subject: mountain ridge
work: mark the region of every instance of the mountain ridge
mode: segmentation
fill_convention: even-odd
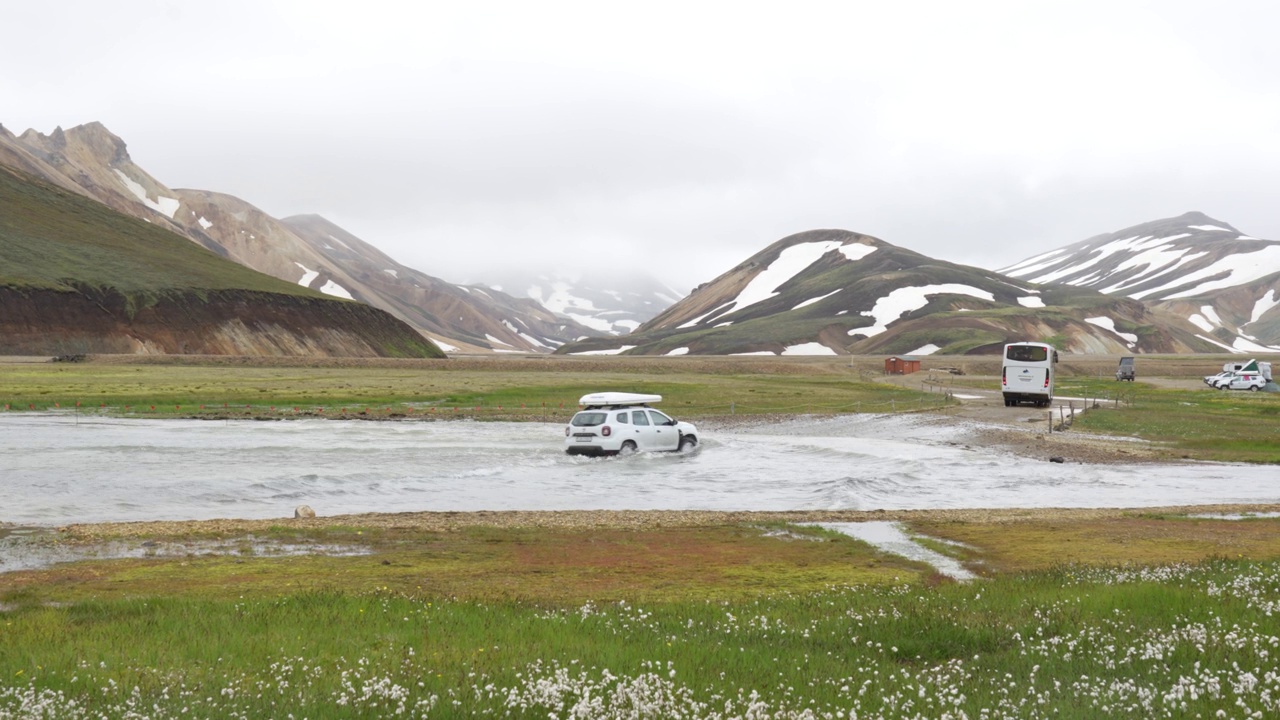
[[[349,268],[321,248],[316,238],[299,237],[297,230],[240,198],[214,191],[168,188],[131,161],[124,141],[95,121],[66,130],[60,127],[47,136],[30,129],[18,137],[6,131],[0,134],[0,159],[5,158],[64,188],[71,189],[121,211],[173,231],[218,254],[287,282],[314,284],[325,294],[357,300],[392,313],[441,345],[456,351],[489,352],[548,352],[567,341],[597,333],[569,319],[551,316],[545,309],[490,289],[481,294],[397,264],[379,250],[380,259],[398,273],[413,277],[417,283],[383,279],[363,262]]]
[[[441,351],[409,327],[383,311],[358,303],[335,300],[235,264],[162,227],[120,213],[93,199],[7,166],[0,166],[0,309],[0,354],[62,355],[87,353],[293,355],[348,357],[443,357]]]
[[[1150,314],[1142,303],[1075,288],[1038,288],[991,271],[934,259],[864,234],[841,230],[812,230],[784,237],[692,292],[689,296],[620,340],[586,340],[560,349],[567,354],[816,354],[877,353],[954,354],[998,352],[1004,343],[1030,337],[1053,338],[1062,350],[1096,352],[1184,352],[1208,349],[1209,345],[1194,338],[1193,327]]]
[[[1280,282],[1280,242],[1256,238],[1206,214],[1196,211],[1142,223],[1033,256],[1002,269],[1008,275],[1031,282],[1096,289],[1104,294],[1141,300],[1156,309],[1184,319],[1197,327],[1200,340],[1230,352],[1280,352],[1280,310],[1275,302]]]

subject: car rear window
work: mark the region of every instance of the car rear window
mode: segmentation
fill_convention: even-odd
[[[601,425],[607,420],[607,413],[603,412],[581,412],[572,417],[571,424],[576,427],[593,427]]]

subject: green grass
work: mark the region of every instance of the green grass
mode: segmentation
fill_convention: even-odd
[[[255,413],[273,406],[282,411],[346,408],[353,413],[367,407],[384,412],[448,412],[498,414],[539,419],[574,412],[582,395],[604,389],[662,394],[669,413],[689,417],[730,414],[880,411],[936,406],[942,398],[890,385],[859,381],[846,374],[724,374],[664,369],[573,372],[550,370],[535,362],[514,370],[503,364],[492,370],[451,361],[443,366],[294,368],[211,365],[124,365],[89,363],[41,363],[9,365],[0,376],[0,401],[12,410],[63,408],[106,406],[114,411],[181,414],[220,412],[224,404],[240,412],[248,404]]]
[[[1269,716],[1277,710],[1270,645],[1280,623],[1267,609],[1280,598],[1276,562],[1213,561],[1202,565],[1141,570],[1064,568],[964,585],[866,585],[774,594],[742,600],[585,602],[572,605],[450,599],[426,591],[407,594],[372,586],[360,592],[304,591],[273,598],[130,598],[17,609],[0,616],[0,709],[22,717],[65,717],[78,706],[98,717],[386,717],[400,710],[409,717],[566,717],[575,706],[587,717],[713,717],[801,717],[806,710],[818,717],[942,717],[945,711],[970,717],[1212,716],[1242,703]],[[1180,684],[1185,695],[1166,698]]]
[[[781,523],[695,527],[543,529],[472,526],[446,532],[348,525],[300,531],[277,525],[263,538],[362,545],[372,554],[344,557],[201,556],[84,562],[0,575],[0,717],[386,717],[473,717],[478,715],[583,717],[851,717],[1036,717],[1211,717],[1244,704],[1268,717],[1280,710],[1272,652],[1280,629],[1280,574],[1274,518],[1243,522],[1137,515],[1077,522],[1033,521],[912,523],[913,531],[965,541],[964,560],[986,568],[989,578],[964,585],[941,580],[926,568],[839,534]],[[1243,557],[1222,559],[1221,546]]]
[[[1062,394],[1086,393],[1090,396],[1119,399],[1106,412],[1086,413],[1075,423],[1077,428],[1093,432],[1136,437],[1168,444],[1176,455],[1205,460],[1280,463],[1280,394],[1234,391],[1158,389],[1140,382],[1118,384],[1113,381],[1083,379],[1059,385],[1058,392]]]
[[[114,288],[143,307],[171,290],[251,290],[323,298],[318,292],[259,273],[221,257],[169,231],[115,211],[88,198],[0,169],[0,286],[71,290],[78,285],[100,288]]]

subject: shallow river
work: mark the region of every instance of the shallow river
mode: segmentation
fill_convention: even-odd
[[[938,430],[913,430],[910,419],[862,416],[706,434],[702,447],[691,453],[592,459],[566,456],[562,451],[563,425],[542,423],[434,422],[129,420],[26,413],[0,416],[0,523],[39,525],[128,520],[291,517],[294,507],[306,503],[322,515],[364,512],[581,509],[679,509],[754,510],[997,507],[1114,507],[1280,501],[1275,468],[1216,464],[1106,466],[1050,463],[946,445]]]

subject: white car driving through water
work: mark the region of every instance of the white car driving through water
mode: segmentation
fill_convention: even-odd
[[[641,451],[689,451],[698,445],[697,427],[690,423],[676,420],[648,405],[663,400],[660,395],[613,392],[602,392],[584,395],[578,403],[584,408],[575,414],[565,429],[565,452],[572,455],[626,455]]]

